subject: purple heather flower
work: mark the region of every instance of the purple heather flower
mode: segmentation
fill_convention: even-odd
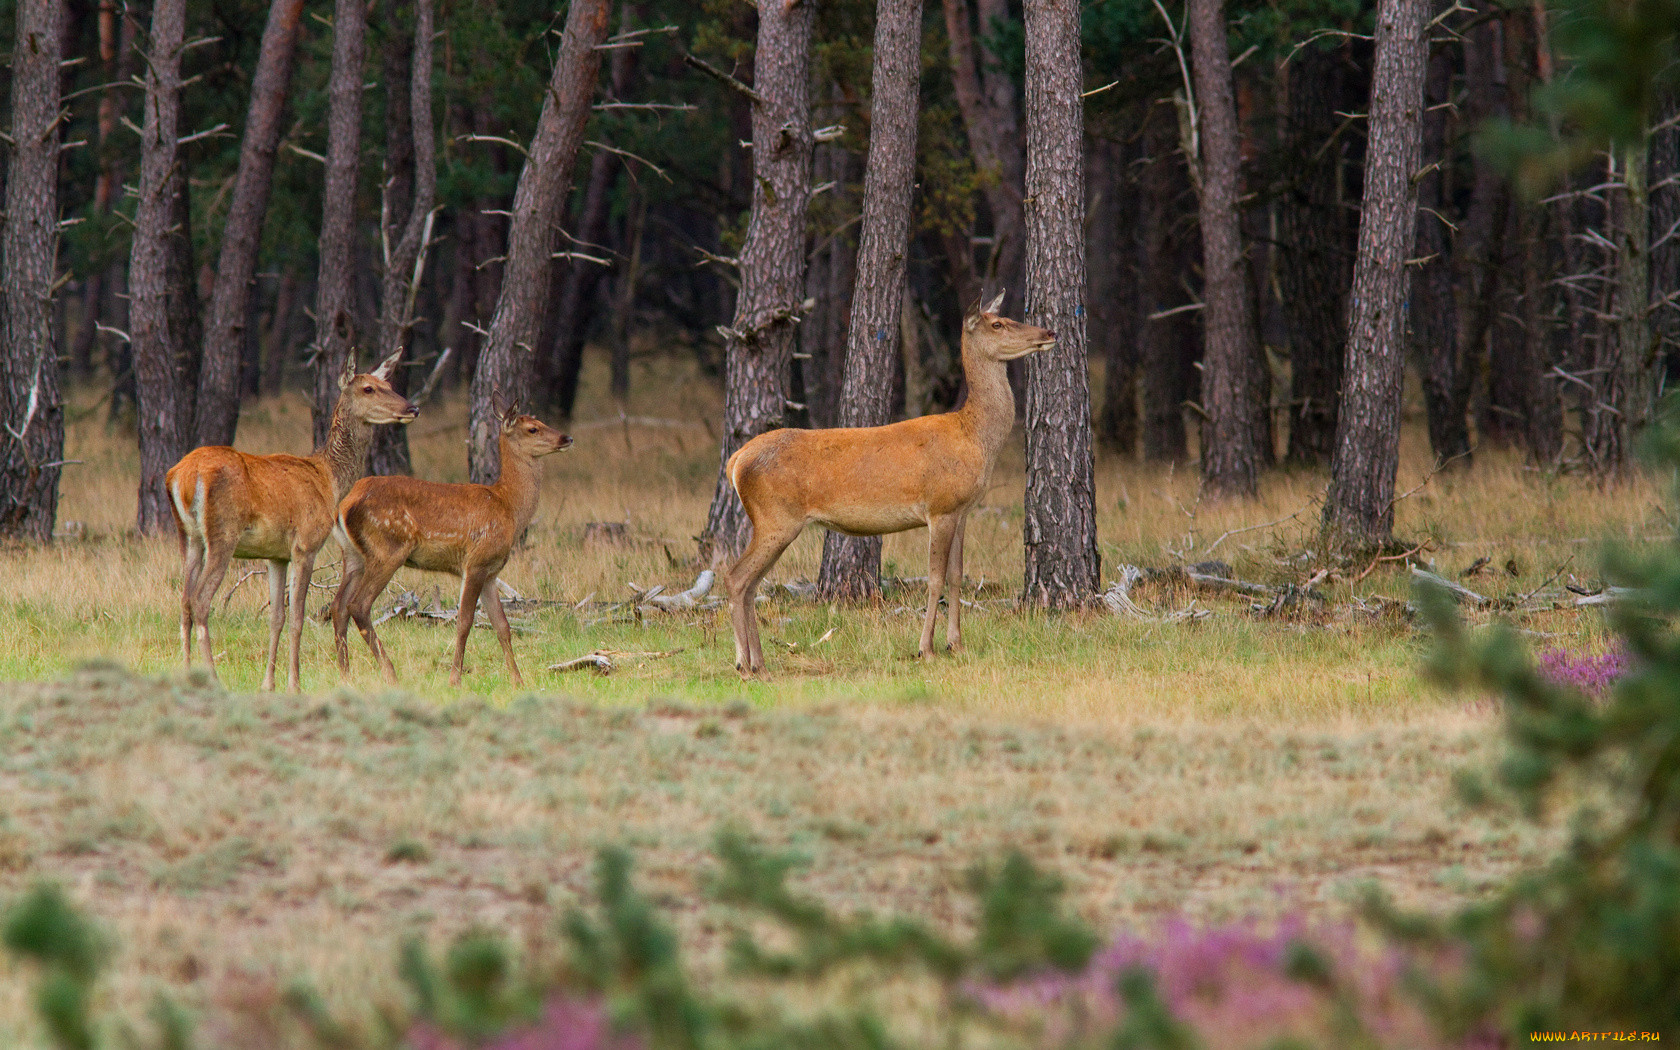
[[[1538,654],[1538,664],[1541,675],[1555,684],[1574,688],[1593,697],[1602,696],[1629,668],[1630,662],[1625,651],[1615,650],[1601,654],[1577,653],[1562,649],[1549,649]]]

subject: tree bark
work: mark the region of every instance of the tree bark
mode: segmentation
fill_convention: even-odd
[[[236,431],[240,398],[240,370],[262,230],[273,182],[275,161],[295,58],[303,0],[272,0],[252,84],[248,117],[222,235],[222,244],[206,323],[196,402],[196,445],[232,445]]]
[[[1185,182],[1170,112],[1165,106],[1154,106],[1146,120],[1143,138],[1148,157],[1141,169],[1139,192],[1140,214],[1136,264],[1140,272],[1139,382],[1143,409],[1142,445],[1146,460],[1180,462],[1188,457],[1187,437],[1183,417],[1184,402],[1195,399],[1198,373],[1195,367],[1199,345],[1191,312],[1183,311],[1164,316],[1154,316],[1187,305],[1188,295],[1178,276],[1191,269],[1193,251],[1179,232],[1182,209],[1179,200]]]
[[[180,58],[184,40],[185,0],[155,0],[146,46],[140,179],[131,252],[130,324],[137,381],[139,425],[140,476],[137,527],[143,536],[164,531],[174,526],[170,500],[164,489],[164,473],[188,450],[191,423],[190,394],[181,364],[182,348],[178,311],[170,310],[171,270],[171,227],[177,215],[177,179],[181,179],[179,149]]]
[[[1287,88],[1288,139],[1294,174],[1279,200],[1279,234],[1284,263],[1278,269],[1282,306],[1287,325],[1291,368],[1288,459],[1294,463],[1315,464],[1328,462],[1333,450],[1341,391],[1345,335],[1344,298],[1351,276],[1350,232],[1340,202],[1342,151],[1335,110],[1344,108],[1338,56],[1309,45],[1289,64]]]
[[[1189,0],[1189,34],[1191,39],[1200,149],[1200,222],[1204,260],[1203,309],[1204,338],[1202,403],[1206,416],[1201,457],[1203,482],[1210,495],[1252,497],[1257,493],[1259,458],[1256,413],[1262,409],[1251,397],[1256,382],[1257,346],[1247,281],[1237,205],[1240,188],[1240,147],[1223,0]]]
[[[1129,457],[1135,450],[1138,425],[1136,405],[1137,349],[1139,332],[1138,275],[1135,263],[1135,230],[1139,215],[1136,188],[1124,178],[1128,153],[1123,143],[1093,139],[1087,163],[1088,208],[1091,233],[1087,248],[1089,292],[1095,326],[1092,334],[1096,352],[1104,361],[1103,404],[1095,426],[1098,443],[1110,452]]]
[[[1420,166],[1423,89],[1428,53],[1428,0],[1379,0],[1367,151],[1357,257],[1350,301],[1344,391],[1322,527],[1329,543],[1340,549],[1368,549],[1392,543],[1394,483],[1398,459],[1404,348],[1403,307],[1407,283],[1406,262],[1415,241],[1417,222],[1417,173]]]
[[[754,101],[751,109],[753,178],[752,205],[746,236],[739,257],[740,283],[733,320],[725,333],[725,423],[719,473],[700,546],[701,560],[709,562],[714,553],[736,554],[744,547],[750,524],[723,468],[736,450],[754,436],[782,425],[786,403],[786,386],[804,289],[805,221],[809,203],[812,145],[809,97],[810,42],[815,4],[809,0],[760,5],[754,61]]]
[[[10,74],[12,103],[12,144],[5,189],[7,217],[3,231],[3,268],[0,277],[0,425],[0,537],[50,543],[55,522],[63,445],[63,421],[56,350],[52,338],[52,307],[58,237],[58,181],[61,113],[59,69],[63,18],[62,0],[18,0]]]
[[[1612,260],[1611,315],[1600,342],[1598,411],[1589,420],[1594,467],[1603,475],[1616,476],[1632,469],[1636,437],[1649,421],[1654,407],[1655,381],[1650,316],[1649,209],[1647,172],[1648,135],[1614,148],[1610,181],[1618,183],[1611,192],[1609,213],[1615,250]]]
[[[862,224],[840,403],[840,427],[880,426],[893,420],[892,373],[899,352],[915,162],[920,78],[921,0],[877,0],[874,39],[870,135],[864,182]],[[829,530],[826,534],[817,590],[824,601],[869,599],[879,594],[881,537],[853,537]]]
[[[1083,604],[1097,592],[1100,566],[1096,540],[1094,473],[1086,342],[1082,70],[1079,47],[1080,9],[1077,0],[1028,0],[1025,8],[1027,165],[1026,174],[1026,321],[1056,332],[1056,346],[1027,358],[1025,423],[1027,476],[1024,531],[1025,566],[1022,602],[1031,605],[1062,609]]]
[[[329,85],[328,136],[323,192],[323,212],[318,251],[313,419],[314,446],[321,447],[326,439],[339,392],[337,381],[356,342],[353,249],[361,126],[366,17],[364,0],[335,0],[332,61]]]
[[[437,173],[431,87],[433,56],[434,0],[413,0],[414,19],[406,101],[400,85],[388,84],[393,104],[388,105],[389,138],[393,136],[412,150],[387,149],[388,155],[407,160],[405,164],[394,163],[387,175],[388,199],[382,210],[382,243],[385,253],[381,292],[377,361],[409,346],[416,301],[431,240],[437,191]],[[371,472],[377,475],[410,474],[411,466],[406,427],[376,427],[371,444]],[[392,377],[392,387],[406,394],[412,353]]]
[[[547,306],[558,227],[595,90],[610,8],[609,0],[574,0],[569,9],[561,47],[513,203],[506,257],[496,311],[474,372],[470,398],[469,469],[472,481],[487,485],[499,476],[500,467],[496,441],[499,427],[491,396],[498,392],[511,399],[528,396],[534,377],[534,350]]]

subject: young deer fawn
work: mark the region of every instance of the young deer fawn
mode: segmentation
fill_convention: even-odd
[[[778,429],[753,438],[732,456],[725,467],[752,523],[752,540],[725,576],[739,671],[752,674],[765,668],[753,599],[762,577],[807,524],[814,522],[852,535],[878,535],[929,526],[929,598],[918,654],[930,658],[940,595],[949,579],[947,642],[952,651],[960,649],[960,597],[965,516],[984,494],[1000,449],[1014,424],[1014,402],[1004,363],[1054,346],[1055,333],[998,316],[1002,294],[983,308],[977,303],[964,319],[961,354],[969,393],[964,407],[954,412],[910,419],[880,427],[815,430]]]
[[[516,540],[531,522],[539,502],[540,474],[536,458],[569,448],[573,440],[529,415],[498,407],[502,429],[499,437],[500,477],[491,485],[438,483],[405,477],[372,477],[361,479],[339,505],[334,533],[345,554],[345,575],[331,605],[340,674],[348,675],[347,621],[353,619],[381,667],[385,680],[395,685],[397,678],[392,662],[376,636],[370,617],[371,607],[397,570],[404,566],[460,575],[461,587],[451,685],[460,685],[466,646],[482,594],[514,684],[523,685],[511,644],[511,633],[495,584]]]
[[[291,623],[289,689],[298,692],[302,619],[315,557],[332,530],[336,503],[365,472],[373,426],[412,422],[419,409],[389,385],[388,379],[401,354],[399,349],[368,374],[356,374],[353,354],[339,380],[340,394],[325,443],[310,456],[248,454],[226,446],[204,446],[190,452],[167,472],[165,483],[174,510],[184,562],[181,632],[185,665],[192,666],[192,631],[197,625],[205,662],[216,672],[207,623],[212,602],[233,557],[269,560],[270,638],[262,689],[273,690],[279,641],[288,605],[288,564]]]

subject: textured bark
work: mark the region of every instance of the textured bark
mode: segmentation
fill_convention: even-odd
[[[1124,178],[1128,156],[1123,144],[1105,140],[1092,141],[1087,160],[1087,182],[1090,237],[1087,247],[1089,300],[1094,326],[1091,331],[1094,354],[1104,359],[1104,388],[1101,412],[1096,421],[1096,436],[1101,447],[1127,457],[1135,451],[1138,425],[1136,404],[1137,346],[1139,333],[1138,284],[1134,239],[1139,206],[1135,189]]]
[[[1611,193],[1609,210],[1614,246],[1610,314],[1600,345],[1597,406],[1587,419],[1588,446],[1596,471],[1613,477],[1631,469],[1637,435],[1650,420],[1654,407],[1655,375],[1650,317],[1649,210],[1647,171],[1648,140],[1644,138],[1617,148],[1611,174],[1619,183]]]
[[[1350,301],[1344,389],[1323,525],[1328,542],[1341,549],[1368,549],[1392,542],[1394,483],[1398,460],[1404,349],[1403,307],[1408,277],[1405,262],[1414,246],[1417,223],[1417,172],[1420,167],[1423,91],[1428,53],[1428,0],[1379,0],[1367,151],[1357,257]]]
[[[734,316],[725,336],[725,421],[719,472],[701,543],[701,560],[709,560],[714,552],[737,553],[744,547],[750,525],[723,467],[742,444],[759,434],[782,425],[786,402],[786,386],[804,287],[805,223],[809,201],[812,146],[809,97],[810,42],[815,4],[809,0],[760,6],[754,62],[754,89],[760,100],[752,103],[752,208],[740,258],[740,284]]]
[[[251,306],[262,229],[272,187],[276,154],[294,65],[303,0],[272,0],[252,84],[249,110],[222,236],[216,279],[209,306],[196,399],[196,445],[232,445],[239,412],[241,358]]]
[[[1341,120],[1333,112],[1350,107],[1343,104],[1343,74],[1338,55],[1309,46],[1288,67],[1287,131],[1294,175],[1279,200],[1278,219],[1283,264],[1277,267],[1282,309],[1287,325],[1291,370],[1288,460],[1312,464],[1328,462],[1333,449],[1341,390],[1345,332],[1344,299],[1351,276],[1351,233],[1339,195],[1342,172]]]
[[[892,421],[895,405],[891,399],[894,363],[899,354],[915,161],[920,75],[921,0],[877,0],[873,55],[870,136],[864,183],[862,221],[838,425],[845,427],[880,426]],[[824,600],[872,598],[879,593],[881,537],[852,537],[830,530],[826,534],[817,590]]]
[[[1509,385],[1497,370],[1510,364],[1498,360],[1500,355],[1494,339],[1496,320],[1512,309],[1513,284],[1510,248],[1513,204],[1510,183],[1489,158],[1474,152],[1471,196],[1459,237],[1460,287],[1464,295],[1462,352],[1473,373],[1486,379],[1472,388],[1480,439],[1503,445],[1521,436],[1520,420],[1514,418]],[[1481,22],[1466,34],[1464,45],[1465,79],[1465,116],[1471,126],[1510,116],[1508,83],[1503,54],[1504,22],[1496,19]],[[1499,405],[1502,393],[1508,403]]]
[[[58,187],[62,3],[58,0],[18,0],[10,74],[12,110],[10,156],[5,187],[7,218],[3,231],[3,260],[0,272],[0,425],[0,538],[50,542],[55,522],[63,443],[63,421],[56,353],[52,338],[52,300],[58,238]]]
[[[496,310],[473,375],[470,400],[469,473],[475,483],[490,484],[499,476],[497,412],[491,407],[494,393],[513,398],[527,397],[534,379],[534,354],[551,287],[552,258],[558,240],[557,231],[595,90],[610,8],[608,0],[574,0],[569,9],[561,46],[513,202],[506,256]]]
[[[1447,222],[1452,198],[1450,127],[1454,61],[1452,49],[1443,47],[1431,55],[1428,66],[1426,101],[1430,109],[1424,116],[1422,160],[1431,167],[1419,182],[1418,255],[1426,260],[1420,267],[1414,287],[1412,325],[1431,448],[1437,463],[1469,456],[1471,445],[1467,418],[1471,375],[1459,340],[1457,298],[1453,268],[1455,248]]]
[[[540,357],[538,380],[544,392],[544,400],[562,419],[572,419],[583,355],[600,303],[599,289],[610,268],[585,259],[567,259],[556,268],[556,299],[542,344],[549,349]],[[566,249],[597,255],[607,236],[610,196],[626,166],[619,158],[603,150],[592,154],[582,207]],[[618,48],[611,52],[608,77],[612,100],[625,101],[631,80],[639,66],[640,48]],[[643,5],[627,2],[622,5],[620,20],[621,31],[631,30]]]
[[[1240,193],[1240,147],[1223,0],[1189,0],[1189,24],[1199,125],[1200,167],[1200,221],[1204,262],[1203,309],[1204,338],[1202,403],[1206,416],[1201,457],[1203,482],[1209,495],[1251,497],[1256,495],[1260,454],[1256,442],[1259,422],[1255,417],[1264,407],[1251,396],[1256,383],[1257,345],[1241,239],[1237,200]]]
[[[337,381],[356,342],[354,292],[353,246],[361,125],[366,16],[364,0],[335,0],[332,61],[329,84],[328,137],[323,192],[323,213],[318,245],[314,394],[312,415],[314,446],[319,447],[326,441],[339,391]]]
[[[969,0],[942,0],[952,68],[952,85],[976,167],[983,177],[983,190],[992,224],[992,245],[982,278],[988,287],[1011,292],[1004,305],[1005,313],[1015,312],[1024,248],[1022,143],[1013,82],[980,42],[991,34],[993,22],[1008,19],[1007,5],[999,0],[978,0],[979,31],[977,40]]]
[[[173,528],[173,516],[163,482],[165,472],[189,449],[192,396],[181,365],[182,347],[178,311],[170,311],[171,261],[170,228],[176,216],[179,169],[180,56],[184,39],[185,0],[156,0],[146,46],[140,178],[131,251],[130,321],[138,394],[140,473],[137,528],[144,535]]]
[[[431,237],[437,193],[437,170],[431,96],[434,0],[413,0],[412,53],[407,64],[394,54],[386,64],[399,73],[407,66],[406,91],[397,77],[387,86],[393,102],[387,106],[388,139],[407,148],[388,148],[387,201],[382,210],[382,243],[385,253],[381,291],[377,361],[409,346],[415,318],[415,305]],[[406,426],[376,427],[371,444],[371,472],[376,475],[410,474],[411,468]],[[407,394],[412,351],[390,378],[394,390]]]
[[[1653,302],[1680,289],[1680,236],[1663,237],[1672,229],[1680,229],[1680,150],[1680,127],[1674,123],[1680,116],[1680,90],[1671,88],[1659,100],[1653,125],[1661,129],[1652,134],[1650,149],[1650,228],[1656,233],[1650,259]],[[1659,358],[1668,367],[1678,363],[1675,356],[1680,353],[1680,305],[1669,303],[1658,308],[1652,315],[1653,337]]]
[[[93,210],[102,222],[110,213],[120,184],[118,151],[114,140],[123,93],[118,83],[125,78],[118,47],[119,35],[126,36],[132,32],[127,19],[120,19],[115,0],[100,0],[96,17],[101,74],[107,85],[102,93],[95,118],[96,144],[100,168],[93,190]],[[109,266],[96,266],[88,276],[84,286],[82,318],[71,347],[72,368],[78,377],[87,378],[93,371],[93,348],[99,340],[98,324],[102,318],[109,284]]]
[[[1199,345],[1191,312],[1181,312],[1162,317],[1152,316],[1185,305],[1189,296],[1177,276],[1190,269],[1188,245],[1181,244],[1178,230],[1182,209],[1179,200],[1185,181],[1170,111],[1164,105],[1151,108],[1143,138],[1148,157],[1141,168],[1139,193],[1140,213],[1136,263],[1140,274],[1139,382],[1143,409],[1142,445],[1146,460],[1182,462],[1188,455],[1182,405],[1196,396],[1196,361]]]
[[[270,321],[262,341],[263,372],[259,385],[259,392],[270,394],[278,393],[282,386],[286,367],[293,347],[292,335],[295,325],[297,305],[303,297],[300,292],[300,282],[295,268],[288,266],[282,272]]]
[[[1083,604],[1097,592],[1100,564],[1096,541],[1094,474],[1086,347],[1083,128],[1078,0],[1028,0],[1025,11],[1027,164],[1026,177],[1026,321],[1057,333],[1054,348],[1028,357],[1025,420],[1027,477],[1024,526],[1025,566],[1023,603],[1062,609]]]

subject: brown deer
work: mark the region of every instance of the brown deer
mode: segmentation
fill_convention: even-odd
[[[370,372],[357,375],[352,354],[339,381],[341,392],[325,443],[307,458],[284,454],[253,455],[225,446],[203,446],[189,453],[167,472],[165,484],[173,506],[184,562],[181,632],[185,665],[192,668],[192,629],[199,629],[204,660],[216,673],[207,623],[212,602],[233,557],[269,560],[270,638],[262,689],[273,690],[279,642],[289,600],[291,615],[289,689],[298,692],[302,620],[315,557],[332,531],[336,503],[365,472],[373,425],[408,423],[418,416],[418,408],[388,383],[402,350],[396,351]]]
[[[736,667],[744,673],[757,673],[764,667],[753,596],[764,575],[807,524],[814,522],[851,535],[876,535],[929,527],[929,597],[918,656],[930,658],[940,594],[949,578],[947,642],[951,651],[961,649],[960,598],[966,514],[984,495],[998,454],[1014,423],[1014,401],[1004,363],[1054,346],[1055,333],[999,316],[1002,294],[983,308],[977,302],[964,319],[961,352],[969,396],[960,410],[870,428],[776,429],[752,439],[731,457],[725,469],[752,522],[752,541],[725,575],[736,648]]]
[[[510,407],[496,406],[502,423],[499,439],[500,475],[494,485],[446,484],[405,477],[369,477],[357,482],[338,507],[335,535],[344,552],[346,572],[331,607],[340,674],[348,675],[347,620],[354,620],[390,684],[398,681],[392,662],[375,634],[369,611],[397,570],[403,566],[458,575],[462,581],[450,685],[460,685],[467,642],[482,595],[514,685],[523,685],[511,644],[511,633],[497,589],[497,578],[515,542],[531,522],[539,502],[540,472],[536,458],[569,448],[573,439]]]

